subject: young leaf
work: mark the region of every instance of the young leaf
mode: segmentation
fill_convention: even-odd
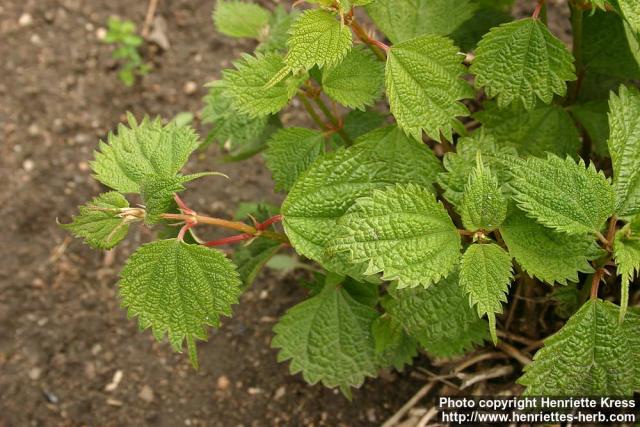
[[[398,371],[402,371],[405,365],[410,365],[415,357],[418,356],[417,341],[408,335],[404,330],[401,323],[394,318],[387,315],[380,317],[374,321],[372,328],[378,364],[383,367],[392,366]]]
[[[432,184],[441,168],[440,162],[429,149],[412,141],[394,126],[364,134],[352,147],[327,154],[318,160],[296,181],[282,207],[284,229],[293,246],[298,253],[327,266],[331,259],[326,256],[327,245],[336,237],[336,222],[354,203],[356,199],[371,194],[372,189],[381,188],[398,183],[413,183],[427,187]]]
[[[630,216],[640,213],[640,93],[637,88],[621,86],[618,95],[611,93],[609,118],[610,136],[608,143],[613,169],[613,186],[616,196],[616,213],[620,216]]]
[[[388,302],[387,311],[395,319],[402,324],[408,334],[418,340],[423,347],[431,354],[437,357],[451,357],[460,355],[469,350],[475,345],[480,345],[488,335],[486,324],[468,304],[468,299],[458,284],[458,273],[453,273],[446,278],[426,289],[422,288],[397,290],[391,293],[393,299]]]
[[[337,233],[340,237],[334,240],[329,249],[329,253],[348,252],[350,261],[356,264],[367,263],[366,275],[384,272],[383,280],[398,280],[398,288],[423,286],[427,287],[449,274],[459,260],[460,252],[460,237],[456,228],[442,204],[437,201],[431,190],[411,184],[388,187],[383,190],[373,190],[372,198],[359,198],[356,203],[338,222],[339,227]]]
[[[618,273],[621,277],[621,301],[620,320],[624,318],[628,307],[629,291],[630,284],[640,272],[640,238],[638,234],[632,236],[631,229],[632,225],[627,225],[616,233],[613,250]]]
[[[448,38],[429,35],[407,41],[394,46],[389,50],[386,68],[386,88],[391,110],[401,128],[416,139],[421,140],[423,130],[431,138],[439,142],[441,133],[447,140],[452,141],[452,128],[458,128],[462,125],[455,117],[468,115],[468,110],[459,100],[466,98],[471,98],[475,95],[467,82],[461,79],[466,70],[462,63],[463,57]]]
[[[291,359],[290,371],[293,375],[301,371],[305,380],[311,384],[321,382],[327,387],[339,387],[345,392],[351,387],[359,387],[364,381],[365,377],[373,377],[376,373],[376,354],[371,330],[373,322],[378,316],[377,310],[357,302],[343,289],[337,284],[328,282],[319,294],[291,308],[287,312],[274,327],[275,336],[271,346],[281,349],[278,355],[279,362]]]
[[[258,117],[276,113],[286,106],[297,92],[300,85],[307,78],[306,74],[285,76],[273,85],[269,85],[272,79],[281,72],[285,65],[281,57],[272,53],[258,54],[254,57],[249,55],[244,55],[242,59],[235,63],[236,70],[224,70],[223,75],[225,84],[232,99],[233,105],[236,110],[251,117]]]
[[[266,53],[270,52],[281,53],[286,49],[286,43],[291,25],[299,15],[295,9],[290,13],[281,5],[277,5],[273,12],[261,42],[256,49],[256,52]]]
[[[530,158],[526,161],[514,164],[512,168],[514,179],[510,184],[516,193],[514,197],[519,207],[545,226],[571,234],[598,233],[606,219],[612,215],[615,207],[615,195],[612,188],[604,174],[596,170],[592,163],[588,168],[581,159],[578,164],[570,158],[562,159],[550,154],[547,159]]]
[[[270,19],[271,15],[269,11],[258,5],[253,3],[237,1],[218,0],[216,7],[213,13],[213,18],[217,31],[229,36],[239,38],[249,38],[260,39]]]
[[[460,285],[465,293],[469,295],[469,303],[471,307],[476,307],[479,316],[487,315],[490,331],[494,344],[497,344],[496,324],[495,313],[502,313],[502,302],[506,302],[508,290],[513,276],[512,269],[511,256],[498,245],[492,244],[473,244],[469,246],[462,258],[460,269]]]
[[[327,95],[344,106],[364,110],[366,106],[374,103],[381,95],[384,85],[384,65],[375,57],[371,51],[362,46],[357,46],[348,53],[342,62],[333,68],[324,70],[322,74],[322,86]]]
[[[563,157],[567,155],[574,156],[581,146],[581,141],[577,130],[569,114],[561,107],[557,105],[539,105],[529,112],[522,107],[514,106],[504,109],[500,109],[495,102],[487,102],[483,111],[475,113],[474,117],[482,124],[482,128],[485,134],[494,137],[497,145],[503,147],[511,147],[517,150],[522,156],[531,155],[545,158],[547,151]]]
[[[533,363],[525,367],[525,373],[517,382],[527,387],[523,395],[528,396],[630,396],[637,390],[638,356],[640,352],[640,345],[636,337],[640,322],[640,316],[629,313],[623,325],[618,324],[619,308],[613,304],[596,299],[592,299],[585,303],[581,309],[569,319],[560,331],[545,340],[545,346],[535,354]]]
[[[376,0],[367,6],[367,12],[377,26],[389,39],[392,43],[397,44],[426,34],[443,35],[451,34],[455,30],[463,23],[472,17],[477,7],[475,3],[469,0],[460,0],[453,2],[449,0]]]
[[[160,341],[166,332],[173,349],[181,352],[185,338],[192,364],[197,367],[197,355],[195,347],[195,339],[207,340],[206,326],[220,326],[220,315],[231,316],[231,305],[238,302],[241,281],[234,265],[221,252],[197,245],[190,245],[174,239],[157,241],[143,245],[130,257],[121,273],[119,285],[123,306],[127,307],[129,317],[138,316],[140,327],[145,328],[151,327],[156,338]]]
[[[527,18],[497,26],[482,38],[476,50],[476,57],[472,63],[471,72],[475,74],[477,87],[484,87],[489,97],[497,97],[498,107],[503,108],[515,102],[520,102],[528,110],[533,109],[537,103],[536,96],[548,105],[552,101],[554,94],[564,96],[566,92],[566,81],[576,80],[573,57],[564,44],[554,36],[539,19]]]
[[[267,166],[271,172],[275,183],[275,189],[288,191],[293,185],[296,180],[324,151],[324,137],[322,133],[318,131],[302,128],[292,128],[282,129],[274,134],[268,144],[268,148],[265,154],[266,162]]]
[[[94,173],[94,177],[105,185],[123,193],[139,193],[142,181],[151,176],[162,178],[174,177],[182,168],[190,155],[199,145],[198,137],[190,127],[178,126],[172,122],[163,127],[159,118],[151,121],[146,117],[139,125],[131,114],[128,114],[129,128],[119,124],[117,135],[109,134],[107,143],[100,141],[99,150],[95,152],[95,160],[90,165]]]
[[[474,231],[480,230],[491,231],[500,226],[506,217],[507,209],[507,201],[503,195],[498,181],[489,168],[484,166],[480,153],[478,151],[477,161],[477,165],[471,173],[463,195],[462,208],[462,220],[464,225],[467,230]]]
[[[522,211],[514,208],[510,212],[505,221],[500,228],[500,232],[506,244],[511,255],[529,275],[550,284],[557,282],[566,286],[568,282],[577,282],[579,278],[578,273],[592,273],[593,269],[588,261],[597,258],[598,254],[594,249],[595,245],[594,238],[590,235],[572,235],[557,232],[545,227],[529,217]]]
[[[294,71],[301,70],[308,70],[315,66],[331,68],[341,62],[352,46],[352,35],[349,27],[342,25],[330,12],[320,9],[313,9],[301,14],[291,27],[287,44],[289,50],[284,60],[290,69]]]
[[[77,237],[85,238],[86,243],[95,248],[102,249],[110,249],[114,247],[127,236],[129,226],[129,222],[122,214],[122,209],[129,208],[129,203],[120,193],[114,192],[108,192],[100,195],[85,205],[79,207],[80,214],[74,217],[72,223],[60,225],[71,232]]]
[[[622,14],[631,27],[636,33],[640,33],[640,0],[622,0],[618,2]]]

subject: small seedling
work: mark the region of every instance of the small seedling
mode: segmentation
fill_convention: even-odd
[[[110,17],[108,21],[107,32],[103,42],[115,45],[115,49],[112,54],[112,57],[120,62],[120,69],[118,73],[119,79],[127,86],[133,86],[136,80],[136,77],[143,76],[149,73],[151,69],[151,65],[144,62],[138,49],[143,44],[143,38],[136,34],[135,24],[131,21],[127,20],[122,20],[116,17]]]

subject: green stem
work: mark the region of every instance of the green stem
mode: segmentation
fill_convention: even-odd
[[[332,131],[333,130],[343,139],[347,146],[351,146],[353,144],[353,140],[348,136],[342,127],[342,125],[338,119],[333,114],[324,102],[320,97],[321,96],[317,96],[312,98],[315,103],[318,107],[323,113],[330,122],[333,127]]]
[[[301,101],[303,106],[309,115],[312,119],[323,131],[328,130],[327,126],[322,120],[313,107],[307,98],[306,94],[303,92],[299,94],[299,98]]]

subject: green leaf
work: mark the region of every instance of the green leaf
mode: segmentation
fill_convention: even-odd
[[[451,34],[455,30],[463,23],[472,17],[477,7],[475,3],[469,0],[461,0],[453,2],[449,0],[376,0],[366,7],[367,12],[379,29],[390,39],[394,45],[426,34],[443,35]]]
[[[296,20],[291,27],[287,44],[289,50],[284,61],[291,70],[308,70],[315,66],[331,68],[341,62],[352,46],[352,35],[349,27],[340,23],[332,14],[327,11],[319,9],[304,11]]]
[[[467,116],[469,112],[459,100],[474,97],[472,89],[462,77],[466,71],[462,62],[463,58],[450,40],[444,37],[428,35],[395,45],[389,50],[386,68],[386,88],[391,110],[401,128],[416,139],[421,140],[423,130],[431,138],[439,142],[441,133],[447,140],[452,141],[452,129],[462,127],[456,116]]]
[[[608,143],[613,169],[613,186],[616,196],[616,213],[620,216],[630,216],[640,213],[640,92],[634,87],[629,88],[621,86],[618,95],[611,93],[609,118],[610,136]]]
[[[150,176],[161,178],[170,178],[175,176],[182,168],[190,155],[199,145],[198,137],[190,127],[178,126],[173,122],[163,126],[159,118],[151,121],[146,117],[139,125],[131,114],[128,115],[129,128],[119,124],[117,135],[109,134],[107,143],[100,141],[99,150],[95,152],[95,160],[90,163],[96,179],[107,186],[124,193],[139,193],[142,182]]]
[[[622,0],[618,2],[623,16],[625,19],[636,33],[640,32],[640,0]]]
[[[238,271],[243,284],[243,289],[247,289],[251,286],[262,269],[274,256],[282,246],[277,242],[263,238],[258,238],[248,245],[237,248],[234,252],[232,259],[234,263],[238,266]]]
[[[417,341],[408,335],[404,330],[401,323],[389,316],[381,316],[373,323],[372,330],[375,343],[375,347],[379,365],[384,367],[389,366],[393,366],[397,371],[402,371],[405,365],[411,365],[414,358],[418,355],[417,346]]]
[[[132,222],[133,217],[128,218],[123,214],[123,210],[129,207],[129,203],[120,193],[114,192],[108,192],[100,195],[85,205],[79,207],[80,214],[74,217],[72,222],[68,224],[61,224],[62,227],[70,231],[77,237],[85,239],[86,243],[95,248],[102,249],[110,249],[114,247],[127,236],[130,222]]]
[[[575,105],[571,107],[570,111],[574,118],[577,120],[587,133],[592,144],[593,151],[600,157],[610,157],[607,145],[607,141],[610,133],[607,115],[609,108],[608,101],[600,100],[587,102]]]
[[[460,269],[460,285],[465,293],[469,295],[469,303],[471,307],[476,307],[479,316],[487,315],[490,331],[494,344],[497,344],[496,324],[495,313],[502,313],[502,303],[507,301],[508,289],[513,277],[512,270],[511,256],[498,245],[492,244],[473,244],[469,246],[462,258]]]
[[[329,153],[319,159],[296,181],[282,207],[284,229],[297,253],[323,264],[325,268],[337,268],[330,264],[332,260],[325,252],[328,245],[336,236],[336,222],[355,202],[358,198],[369,195],[373,189],[381,188],[398,183],[413,183],[427,187],[432,184],[441,168],[440,162],[430,149],[408,138],[394,126],[374,131],[361,137],[352,147]]]
[[[469,19],[456,29],[450,36],[461,49],[464,52],[475,51],[478,43],[489,30],[502,24],[514,20],[511,15],[498,5],[494,4],[489,4],[482,7]],[[487,0],[486,3],[494,3],[494,0]]]
[[[621,308],[620,315],[621,321],[625,316],[628,306],[629,292],[629,287],[631,283],[640,273],[640,233],[632,234],[632,224],[627,224],[625,227],[616,233],[614,242],[613,251],[618,273],[621,277]]]
[[[498,179],[494,176],[489,168],[484,166],[481,156],[478,151],[477,165],[470,174],[468,184],[466,185],[462,203],[462,220],[464,225],[467,230],[474,231],[480,230],[491,231],[500,226],[506,217],[507,211],[507,201],[501,191]]]
[[[385,122],[385,116],[378,112],[369,110],[370,111],[351,110],[345,117],[343,130],[354,140],[358,139],[361,136],[382,126]]]
[[[456,152],[446,153],[443,162],[446,171],[439,174],[438,183],[444,190],[444,197],[455,206],[458,212],[462,213],[463,195],[472,173],[477,163],[477,156],[479,152],[484,166],[495,172],[500,186],[512,178],[507,168],[498,160],[501,156],[510,155],[517,155],[516,151],[509,147],[498,147],[495,142],[495,138],[480,131],[475,133],[470,137],[464,137],[459,139],[456,145]]]
[[[282,5],[278,5],[273,11],[269,23],[265,29],[262,39],[263,40],[256,49],[257,52],[267,53],[268,52],[275,52],[279,53],[285,50],[289,31],[292,24],[298,15],[298,11],[294,10],[289,13]]]
[[[458,262],[460,255],[460,237],[455,226],[442,204],[436,200],[432,191],[416,185],[409,184],[392,186],[379,190],[374,189],[371,197],[357,199],[356,203],[338,222],[337,238],[330,244],[329,253],[349,252],[349,261],[355,264],[367,263],[365,275],[372,275],[380,272],[384,273],[383,280],[398,280],[398,288],[409,287],[428,286],[447,276]]]
[[[580,307],[580,291],[575,283],[571,283],[565,286],[560,286],[554,287],[551,297],[556,304],[555,309],[555,314],[556,314],[563,319],[569,319]]]
[[[328,96],[344,106],[364,110],[367,105],[371,105],[381,96],[384,85],[384,66],[365,46],[357,46],[348,53],[342,62],[330,69],[322,71],[322,87]]]
[[[322,133],[318,131],[302,128],[293,127],[282,129],[274,134],[268,144],[268,148],[265,154],[266,162],[267,166],[271,172],[275,183],[275,189],[289,191],[296,180],[324,151],[324,137]]]
[[[595,243],[594,238],[590,235],[572,235],[557,232],[545,227],[529,217],[523,212],[517,209],[512,209],[500,229],[501,234],[511,255],[530,276],[551,284],[555,282],[566,285],[568,281],[576,283],[579,279],[578,273],[592,273],[593,269],[588,261],[597,258],[598,253],[594,251]]]
[[[613,214],[615,204],[615,195],[611,186],[602,172],[598,172],[592,163],[587,168],[582,160],[577,163],[569,157],[565,160],[550,154],[547,159],[530,158],[526,161],[517,162],[512,168],[514,179],[509,183],[515,192],[515,198],[519,207],[539,222],[547,227],[572,234],[598,233],[605,221]]]
[[[485,104],[485,109],[473,115],[482,124],[485,134],[494,137],[498,146],[515,148],[522,155],[532,155],[545,158],[547,151],[561,156],[575,156],[581,146],[580,137],[570,115],[561,107],[557,105],[540,105],[528,112],[522,107],[513,106],[501,110],[494,101]]]
[[[327,387],[339,387],[344,390],[353,387],[361,386],[366,377],[373,377],[376,373],[376,357],[373,337],[371,332],[372,324],[379,314],[372,308],[357,302],[343,289],[336,284],[328,282],[319,294],[291,308],[287,312],[274,327],[275,336],[271,346],[281,349],[278,355],[279,362],[291,359],[290,371],[293,375],[302,371],[303,378],[310,384],[321,382]]]
[[[157,340],[161,340],[166,332],[173,349],[181,352],[185,338],[191,361],[197,368],[197,355],[195,349],[195,339],[207,340],[206,326],[220,326],[220,315],[231,316],[231,305],[238,302],[241,282],[235,267],[221,252],[198,245],[189,245],[176,240],[159,240],[142,246],[130,257],[121,273],[119,285],[123,306],[127,307],[129,317],[137,316],[142,330],[151,327]]]
[[[264,133],[267,127],[268,120],[268,116],[253,117],[237,112],[232,106],[232,98],[224,86],[224,82],[220,81],[216,81],[211,84],[208,93],[203,100],[204,104],[202,112],[202,122],[208,124],[213,124],[214,128],[210,130],[206,140],[207,144],[214,141],[223,146],[228,150],[234,150],[239,147],[243,147],[249,146],[261,140]]]
[[[579,311],[569,319],[560,331],[545,340],[545,346],[535,354],[533,363],[525,367],[525,373],[517,382],[527,387],[523,395],[528,396],[631,396],[637,389],[638,355],[640,351],[640,346],[636,337],[640,322],[640,317],[629,314],[623,326],[618,323],[619,308],[613,304],[592,298]]]
[[[396,290],[391,292],[393,299],[387,303],[387,312],[402,325],[408,334],[418,340],[423,347],[431,354],[437,357],[451,357],[460,355],[469,350],[475,345],[481,345],[488,335],[486,324],[468,304],[468,299],[458,284],[458,273],[453,274],[426,289],[422,288]]]
[[[271,16],[270,12],[257,4],[232,0],[233,1],[218,0],[213,14],[213,18],[217,31],[229,36],[239,38],[250,38],[259,39],[262,37]]]
[[[297,92],[299,87],[307,78],[306,74],[284,76],[274,84],[270,84],[273,78],[281,73],[285,66],[281,57],[272,53],[262,54],[258,53],[255,57],[248,55],[243,55],[242,59],[235,63],[236,70],[224,70],[223,75],[224,81],[232,100],[233,107],[239,112],[252,117],[259,117],[276,113],[286,106]]]
[[[497,97],[497,103],[501,109],[515,102],[521,103],[527,110],[534,109],[538,98],[548,105],[552,101],[554,94],[564,96],[566,92],[566,81],[576,80],[572,56],[563,43],[554,36],[539,19],[526,18],[510,23],[506,23],[494,28],[480,40],[470,71],[476,76],[476,87],[484,87],[489,98]]]

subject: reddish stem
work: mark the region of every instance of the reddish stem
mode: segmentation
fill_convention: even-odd
[[[283,218],[282,215],[276,215],[271,218],[268,219],[262,223],[260,223],[256,225],[256,229],[261,231],[266,229],[270,226],[275,223],[281,222]]]
[[[532,15],[533,20],[534,19],[538,19],[539,16],[541,12],[543,5],[544,7],[545,0],[538,0],[538,3]]]
[[[204,243],[205,246],[210,247],[221,246],[242,241],[249,240],[255,236],[251,234],[246,233],[244,234],[237,235],[207,242]]]

